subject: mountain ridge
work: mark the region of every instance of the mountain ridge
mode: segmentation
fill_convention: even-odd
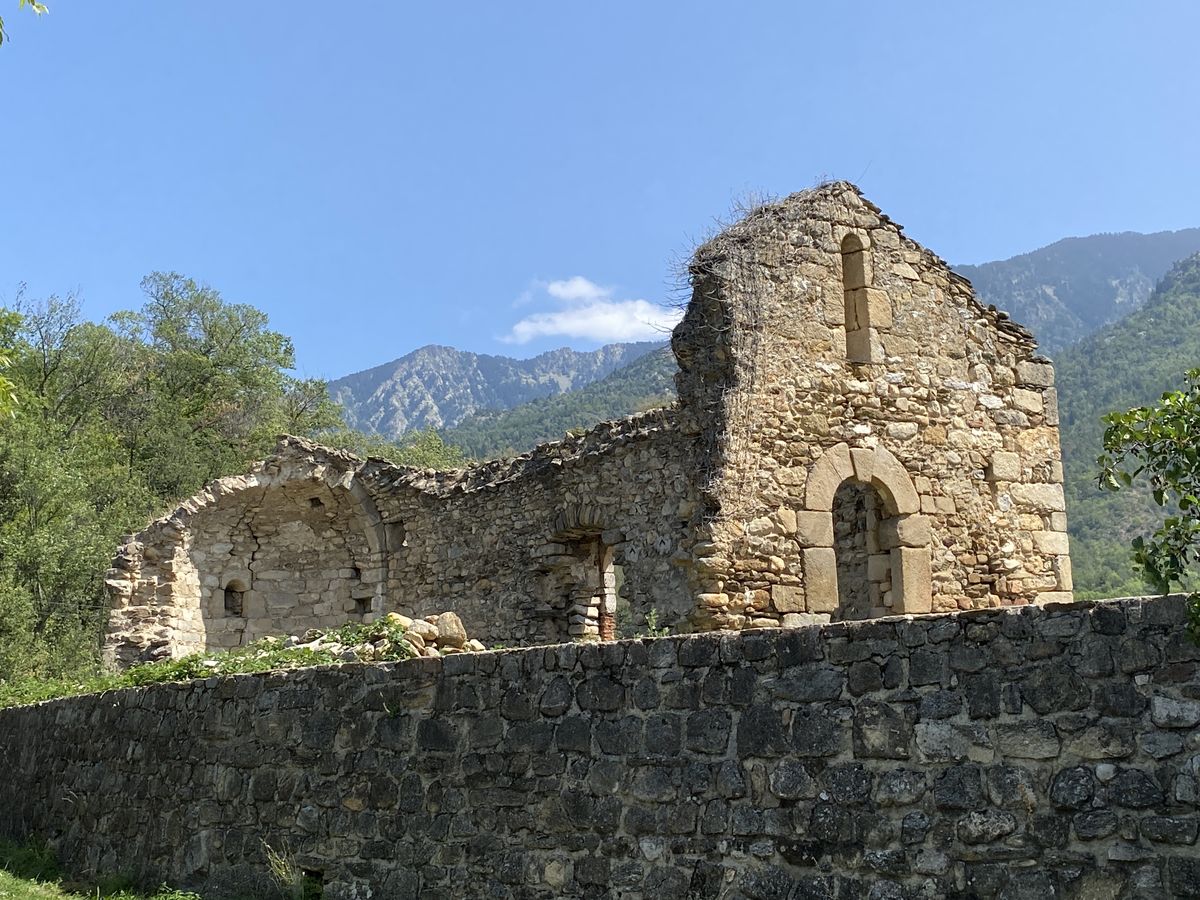
[[[1130,231],[1102,233],[1079,237],[1069,237],[1007,259],[978,264],[953,266],[954,271],[970,280],[980,301],[1005,310],[1016,321],[1033,331],[1043,351],[1051,355],[1082,339],[1102,327],[1123,317],[1146,301],[1159,281],[1175,262],[1200,250],[1200,227],[1148,233]]]
[[[485,410],[510,408],[529,401],[583,387],[606,376],[661,345],[659,341],[608,344],[592,351],[579,351],[566,347],[550,350],[524,360],[491,354],[481,354],[436,344],[428,344],[393,360],[329,382],[330,396],[341,405],[348,427],[394,439],[413,429],[453,427],[469,415]]]

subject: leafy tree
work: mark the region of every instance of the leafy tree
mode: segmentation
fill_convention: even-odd
[[[16,310],[0,310],[0,347],[11,348],[6,376],[18,401],[15,415],[0,425],[0,680],[29,675],[50,676],[95,670],[99,637],[108,611],[102,580],[120,538],[216,476],[244,470],[251,461],[267,455],[280,432],[309,434],[341,424],[323,381],[292,377],[293,349],[288,338],[270,329],[266,315],[251,306],[225,303],[217,292],[179,275],[155,273],[142,282],[147,300],[139,311],[121,313],[103,325],[84,321],[74,296],[30,303],[19,297]]]
[[[1163,394],[1156,406],[1139,407],[1106,416],[1099,479],[1101,487],[1115,491],[1130,487],[1136,478],[1146,477],[1156,506],[1166,511],[1162,523],[1149,538],[1139,536],[1132,541],[1134,560],[1149,581],[1165,594],[1175,585],[1186,585],[1195,574],[1192,568],[1200,559],[1200,368],[1187,371],[1183,388]],[[1189,625],[1194,637],[1200,640],[1200,592],[1189,597]]]
[[[30,7],[35,14],[40,15],[48,13],[48,7],[43,3],[37,1],[39,0],[19,0],[19,8]],[[7,39],[7,34],[4,27],[4,22],[2,17],[0,17],[0,45]]]
[[[13,415],[16,403],[16,385],[3,374],[12,366],[11,351],[4,348],[11,347],[14,334],[19,324],[20,318],[15,312],[0,310],[0,418],[8,417]]]

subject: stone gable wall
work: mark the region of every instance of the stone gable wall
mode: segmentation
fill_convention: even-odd
[[[880,587],[871,605],[874,615],[1069,600],[1072,590],[1053,371],[1028,332],[978,304],[968,285],[849,186],[842,184],[816,190],[803,204],[787,200],[762,207],[697,251],[693,266],[695,312],[678,328],[677,350],[708,344],[705,335],[720,330],[724,343],[718,356],[691,352],[692,368],[679,384],[684,401],[712,402],[713,384],[723,384],[720,479],[714,488],[715,518],[708,557],[700,561],[701,622],[708,627],[739,627],[837,614],[837,567],[830,502],[838,485],[847,480],[882,490],[890,508],[892,536],[874,550]],[[858,332],[871,346],[856,353],[848,338]],[[850,274],[847,241],[860,253]],[[858,315],[860,328],[852,328],[846,315]]]
[[[157,686],[0,711],[0,835],[46,837],[74,871],[136,871],[145,879],[267,897],[262,843],[291,850],[300,866],[323,877],[326,898],[752,898],[1200,898],[1200,649],[1185,638],[1182,597],[992,610],[825,626],[471,654],[377,666],[347,666]]]

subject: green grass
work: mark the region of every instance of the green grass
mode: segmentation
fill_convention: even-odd
[[[332,652],[301,647],[285,647],[279,639],[267,638],[243,647],[227,651],[199,653],[181,658],[136,666],[119,673],[92,673],[49,680],[28,678],[0,682],[0,708],[25,705],[47,700],[117,689],[227,675],[244,674],[338,663],[342,660]],[[408,645],[400,641],[405,629],[387,618],[371,624],[351,624],[323,633],[324,638],[346,646],[353,646],[380,640],[387,641],[376,654],[374,661],[391,661],[409,658]],[[7,900],[1,893],[0,900]]]
[[[164,887],[154,894],[149,895],[128,890],[127,882],[120,879],[106,879],[98,883],[84,885],[65,882],[56,860],[46,848],[33,844],[17,844],[0,840],[0,900],[81,900],[85,898],[108,900],[203,900],[198,894],[176,891]]]

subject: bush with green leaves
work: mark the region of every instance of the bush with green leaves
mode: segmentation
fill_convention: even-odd
[[[1161,525],[1148,537],[1140,536],[1132,541],[1134,561],[1148,581],[1164,594],[1176,586],[1185,587],[1194,581],[1196,564],[1200,562],[1200,368],[1187,371],[1183,388],[1162,394],[1159,403],[1105,416],[1104,453],[1098,458],[1100,487],[1114,491],[1130,488],[1139,479],[1148,483],[1154,502],[1164,513]],[[1189,599],[1189,626],[1194,638],[1200,641],[1200,593],[1192,593]]]

